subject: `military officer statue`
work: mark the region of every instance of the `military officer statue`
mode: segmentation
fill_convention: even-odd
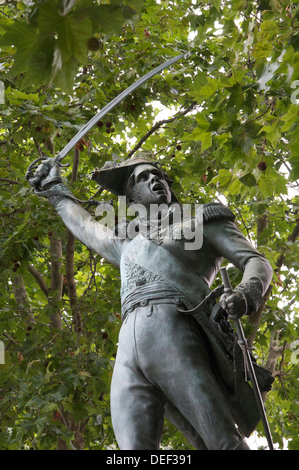
[[[93,175],[100,185],[115,194],[125,196],[128,204],[140,204],[144,209],[139,217],[135,237],[128,237],[113,233],[94,219],[79,203],[62,181],[58,165],[51,159],[45,160],[37,169],[31,182],[37,194],[47,197],[54,206],[66,226],[78,240],[121,270],[121,283],[122,324],[111,386],[111,412],[114,431],[120,450],[159,450],[164,415],[180,429],[196,449],[215,450],[250,450],[244,437],[250,435],[258,421],[254,403],[248,389],[233,395],[232,390],[228,390],[222,377],[227,375],[213,355],[204,327],[200,326],[193,315],[184,314],[184,310],[191,310],[206,299],[224,257],[243,272],[242,281],[224,301],[227,316],[237,317],[254,312],[259,306],[272,278],[272,270],[268,261],[253,247],[236,227],[233,213],[224,205],[211,202],[203,206],[202,217],[202,244],[186,250],[184,237],[149,236],[150,211],[151,205],[163,204],[169,207],[178,202],[171,189],[171,182],[157,164],[142,157],[136,157],[119,164],[106,165]]]

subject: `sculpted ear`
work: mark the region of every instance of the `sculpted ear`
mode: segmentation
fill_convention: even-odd
[[[134,195],[134,191],[127,185],[126,184],[123,193],[124,197],[125,195],[126,201],[126,205],[129,206],[135,203],[136,201]]]
[[[126,183],[124,185],[124,194],[126,197],[126,202],[128,206],[130,206],[137,203],[138,201],[138,197],[136,192],[135,183],[135,175],[133,174],[131,174],[127,179]]]
[[[136,202],[133,198],[127,198],[127,205],[130,206]]]

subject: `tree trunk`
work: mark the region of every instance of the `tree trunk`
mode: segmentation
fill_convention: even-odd
[[[68,291],[68,295],[70,300],[70,304],[73,316],[73,321],[74,327],[76,332],[80,332],[82,327],[79,309],[77,303],[77,294],[75,281],[74,268],[74,260],[75,238],[70,232],[68,232],[66,250],[66,278]],[[78,149],[75,149],[74,154],[72,174],[71,181],[71,185],[76,181],[78,173],[78,169],[80,153]]]
[[[61,301],[62,297],[63,277],[62,272],[62,244],[59,238],[52,235],[50,238],[51,269],[51,283],[49,295],[50,317],[52,327],[59,330],[63,329],[60,308]]]
[[[65,262],[65,270],[68,293],[68,295],[72,312],[74,328],[77,333],[80,333],[81,329],[81,320],[77,300],[77,294],[74,271],[74,260],[75,238],[68,230],[67,234],[67,238]],[[83,450],[85,444],[82,432],[88,421],[87,419],[84,425],[82,422],[76,423],[70,413],[64,410],[61,404],[60,409],[61,420],[68,429],[74,432],[75,437],[70,446],[75,450]],[[77,178],[80,152],[75,148],[74,154],[73,167],[72,172],[71,183],[72,185]],[[70,450],[68,444],[59,437],[57,444],[59,450]]]
[[[29,301],[28,300],[27,293],[23,277],[21,274],[17,274],[13,277],[12,282],[14,295],[18,308],[21,313],[22,314],[26,316],[26,319],[28,323],[32,323],[34,320]]]
[[[80,421],[76,423],[69,412],[64,410],[62,404],[59,409],[60,417],[61,422],[65,425],[67,429],[74,432],[74,439],[71,443],[72,450],[84,450],[84,440],[82,434],[83,431],[88,422],[88,417],[84,422]],[[58,441],[58,450],[71,450],[67,444],[63,439],[59,438]]]

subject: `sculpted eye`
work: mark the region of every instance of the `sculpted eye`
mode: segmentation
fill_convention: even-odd
[[[161,179],[164,179],[163,175],[160,171],[156,170],[157,171],[153,171],[152,173]]]
[[[138,178],[138,181],[141,182],[146,181],[147,177],[145,174],[141,174]]]

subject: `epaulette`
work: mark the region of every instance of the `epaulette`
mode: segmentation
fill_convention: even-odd
[[[207,203],[203,205],[203,223],[207,223],[223,219],[234,221],[235,217],[235,216],[231,211],[229,208],[222,204],[221,203],[211,202],[212,203]]]

